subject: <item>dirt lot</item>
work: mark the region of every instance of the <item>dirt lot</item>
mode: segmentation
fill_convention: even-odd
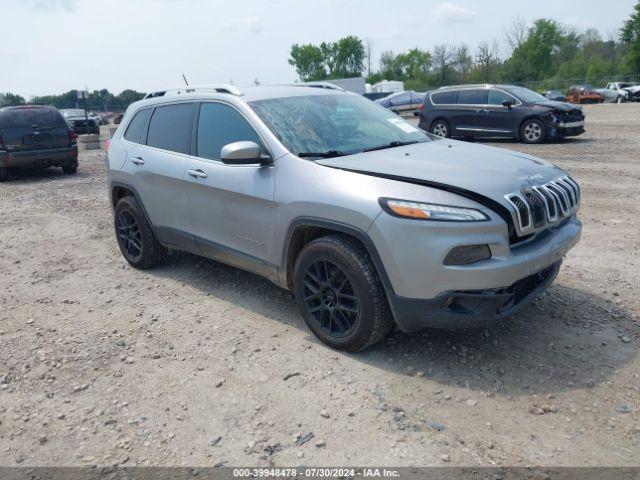
[[[186,254],[173,254],[158,268],[143,273],[129,267],[117,250],[107,198],[104,153],[82,153],[79,174],[70,177],[55,169],[20,175],[0,187],[0,464],[5,465],[371,465],[586,465],[631,466],[640,464],[640,295],[640,167],[639,104],[587,106],[587,133],[576,139],[532,147],[504,141],[497,145],[534,154],[555,161],[583,184],[583,240],[569,255],[556,284],[531,308],[509,323],[488,330],[451,333],[427,330],[412,337],[397,333],[367,352],[352,355],[335,352],[320,344],[307,330],[289,294],[257,276]]]

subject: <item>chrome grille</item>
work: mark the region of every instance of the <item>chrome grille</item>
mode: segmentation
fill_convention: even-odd
[[[516,215],[516,229],[519,236],[528,235],[536,230],[545,228],[570,216],[578,210],[581,194],[579,185],[570,177],[564,176],[545,184],[532,187],[504,196],[515,209]]]

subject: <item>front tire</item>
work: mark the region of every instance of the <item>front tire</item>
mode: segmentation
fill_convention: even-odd
[[[619,95],[616,100],[617,101],[615,102],[619,104],[624,103],[625,99],[622,95]]]
[[[134,267],[140,269],[147,269],[157,264],[165,253],[167,249],[158,242],[139,205],[135,198],[130,195],[119,200],[116,206],[114,214],[114,224],[117,241],[121,251],[126,260]]]
[[[444,120],[440,119],[433,122],[431,126],[430,131],[433,135],[443,138],[451,138],[451,130],[448,122]]]
[[[393,326],[394,322],[388,306],[384,288],[367,253],[363,247],[349,237],[342,235],[336,235],[319,238],[311,242],[302,250],[295,263],[293,277],[296,300],[306,323],[312,332],[323,342],[333,348],[353,352],[362,350],[384,338]]]
[[[541,143],[545,140],[546,136],[546,132],[544,124],[540,120],[534,119],[528,119],[521,125],[520,132],[520,138],[523,143],[532,144],[537,144]]]

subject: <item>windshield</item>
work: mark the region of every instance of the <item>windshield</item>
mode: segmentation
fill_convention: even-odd
[[[534,102],[532,103],[541,102],[546,102],[549,100],[541,95],[529,89],[522,87],[513,86],[506,89],[508,91],[513,94],[523,102]]]
[[[86,115],[85,114],[84,110],[80,109],[64,109],[66,110],[61,110],[61,113],[66,117],[83,117]]]
[[[364,97],[346,94],[328,94],[290,97],[254,101],[248,103],[289,151],[297,155],[304,154],[309,157],[322,157],[310,153],[327,154],[334,156],[346,155],[378,148],[390,148],[404,144],[428,141],[432,139],[425,133],[391,112]]]

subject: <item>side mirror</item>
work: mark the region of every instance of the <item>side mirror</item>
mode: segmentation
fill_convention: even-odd
[[[502,103],[503,106],[508,108],[509,110],[513,106],[513,102],[508,100],[504,101]]]
[[[221,150],[221,161],[226,164],[235,165],[264,164],[269,164],[273,162],[268,155],[262,155],[260,146],[252,141],[240,141],[227,144]]]

